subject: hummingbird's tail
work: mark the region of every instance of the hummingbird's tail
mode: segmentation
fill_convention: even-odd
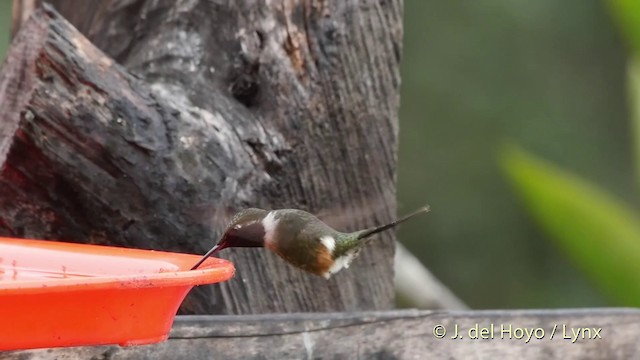
[[[358,240],[364,239],[373,235],[380,232],[387,230],[396,226],[410,219],[419,214],[429,212],[430,210],[429,206],[427,205],[415,211],[388,224],[373,228],[364,230],[359,233],[357,237]]]

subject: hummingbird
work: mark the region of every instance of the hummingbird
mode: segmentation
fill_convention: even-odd
[[[226,248],[241,247],[264,247],[272,251],[293,266],[328,279],[343,268],[348,268],[369,238],[373,235],[392,228],[419,214],[429,212],[429,207],[425,206],[403,217],[387,224],[349,233],[341,232],[335,230],[312,214],[303,210],[293,209],[266,210],[255,208],[248,208],[235,214],[220,241],[214,246],[193,266],[191,270],[197,269],[207,258]]]

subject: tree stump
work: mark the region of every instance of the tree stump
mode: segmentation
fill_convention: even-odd
[[[52,4],[86,35],[87,39],[50,7],[40,8],[24,25],[15,17],[17,33],[0,74],[0,235],[61,240],[176,251],[202,253],[219,238],[231,213],[245,207],[299,208],[316,213],[326,208],[339,215],[342,230],[352,230],[391,220],[396,215],[395,189],[402,25],[402,1],[277,1],[238,2],[113,0],[97,2],[58,0]],[[225,250],[220,254],[236,263],[236,277],[227,283],[195,289],[182,307],[183,313],[218,314],[389,309],[393,302],[393,234],[385,234],[368,245],[349,271],[341,272],[329,281],[296,270],[263,249]],[[373,211],[357,212],[352,209],[369,207]]]

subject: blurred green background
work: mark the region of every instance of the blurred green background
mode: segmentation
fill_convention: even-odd
[[[11,0],[0,0],[0,59],[4,59],[4,55],[9,42],[10,35],[11,17]]]
[[[401,214],[429,202],[433,212],[422,220],[407,224],[399,231],[399,239],[439,278],[472,308],[516,308],[620,305],[603,293],[567,255],[533,219],[501,167],[500,158],[507,140],[603,189],[635,209],[638,197],[634,175],[626,85],[627,52],[606,3],[599,0],[487,0],[483,1],[405,0],[405,33],[402,75],[399,187],[399,202]],[[4,53],[9,35],[10,0],[0,0],[0,58]]]
[[[408,224],[400,230],[399,239],[426,264],[431,271],[473,308],[519,308],[617,305],[603,295],[533,222],[501,171],[498,159],[504,140],[510,139],[528,150],[609,190],[619,197],[636,203],[626,97],[626,56],[623,43],[604,1],[596,0],[552,0],[430,1],[406,0],[405,5],[405,42],[402,75],[399,189],[401,209],[411,209],[426,199],[434,210],[422,224]]]

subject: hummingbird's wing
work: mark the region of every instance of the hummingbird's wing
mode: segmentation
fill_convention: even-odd
[[[200,204],[193,204],[184,209],[185,214],[195,222],[202,225],[211,230],[211,233],[218,234],[214,237],[218,238],[224,231],[230,223],[235,213],[235,211],[229,207],[217,206],[211,204],[204,203]]]
[[[393,209],[393,203],[380,197],[364,199],[356,204],[340,205],[328,208],[322,209],[316,212],[316,216],[328,225],[339,231],[349,232],[359,230],[371,226],[367,219],[371,219],[374,214],[383,214],[389,209]]]

